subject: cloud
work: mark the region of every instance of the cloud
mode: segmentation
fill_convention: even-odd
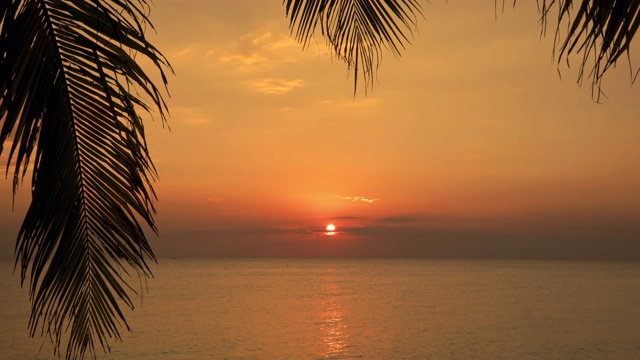
[[[286,234],[303,235],[316,235],[325,233],[326,231],[324,227],[314,226],[305,226],[303,227],[291,228],[283,229],[279,229],[279,232],[286,233]]]
[[[207,198],[207,201],[212,203],[219,204],[224,202],[225,201],[224,198],[220,197],[209,197],[211,198]]]
[[[176,58],[192,57],[197,50],[195,46],[194,45],[190,45],[175,50],[170,53],[170,56],[175,59]]]
[[[402,224],[415,223],[425,221],[425,217],[409,216],[398,216],[394,217],[387,217],[376,219],[375,222],[383,224]]]
[[[221,64],[226,64],[233,65],[238,71],[243,72],[258,70],[261,67],[272,64],[281,64],[287,62],[296,62],[297,48],[297,43],[286,34],[281,34],[275,35],[269,31],[264,32],[252,32],[245,35],[238,41],[231,44],[226,44],[217,51],[209,50],[208,55],[216,53],[219,54],[218,59]]]
[[[211,118],[204,110],[200,108],[190,107],[175,107],[171,109],[172,113],[172,118],[176,119],[190,125],[202,125],[207,124],[211,122]]]
[[[327,218],[329,220],[361,220],[366,219],[365,217],[355,216],[336,216]]]
[[[277,54],[281,56],[283,55],[283,51],[288,49],[295,50],[295,54],[298,54],[300,49],[299,50],[300,45],[294,40],[290,37],[286,35],[282,35],[276,40],[270,42],[264,46],[265,49],[274,52],[278,52]],[[290,57],[286,57],[285,60],[292,62],[297,62],[294,58]]]
[[[282,95],[288,93],[294,89],[304,86],[304,81],[299,79],[290,80],[280,79],[262,79],[252,83],[251,86],[258,91],[266,94],[277,95]]]
[[[185,66],[200,68],[210,68],[213,64],[225,65],[241,73],[263,70],[267,67],[279,64],[295,62],[299,54],[299,45],[285,33],[275,34],[270,31],[254,31],[242,36],[239,40],[222,43],[212,43],[205,41],[194,42],[176,47],[167,53],[174,62],[180,62]]]
[[[268,40],[273,36],[272,32],[266,32],[264,33],[259,35],[255,37],[252,36],[251,43],[255,45],[259,45],[261,44],[268,43]],[[244,38],[249,37],[246,34]]]
[[[377,198],[373,199],[371,199],[359,196],[349,196],[347,197],[339,197],[339,199],[344,200],[346,200],[356,202],[364,202],[371,203],[381,200]]]
[[[298,51],[300,45],[287,34],[282,33],[275,36],[270,30],[262,33],[253,32],[245,35],[241,38],[240,45],[248,45],[249,43],[255,47],[266,52],[274,53],[272,54],[275,55],[281,56],[283,52],[277,53],[275,51],[281,51],[285,48],[292,48]]]
[[[464,215],[442,214],[419,214],[415,215],[404,215],[376,218],[371,220],[372,226],[387,227],[418,227],[441,228],[458,228],[460,229],[475,228],[483,224],[487,226],[494,223],[496,219],[476,217]]]
[[[222,63],[231,63],[238,66],[239,70],[244,70],[247,66],[251,66],[260,63],[270,61],[266,57],[259,53],[255,51],[249,51],[244,53],[230,54],[225,54],[219,58]]]

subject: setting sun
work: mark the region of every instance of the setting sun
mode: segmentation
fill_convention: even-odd
[[[331,232],[335,231],[336,229],[335,225],[331,224],[328,224],[326,227],[326,231]]]

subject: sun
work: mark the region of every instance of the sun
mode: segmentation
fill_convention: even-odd
[[[331,236],[336,234],[336,226],[333,224],[328,224],[325,229],[326,229],[325,234]]]

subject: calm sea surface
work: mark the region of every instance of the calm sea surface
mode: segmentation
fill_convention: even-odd
[[[149,291],[128,316],[133,333],[123,333],[123,342],[113,344],[111,354],[99,354],[99,359],[482,359],[640,359],[640,263],[520,261],[359,260],[261,259],[231,260],[180,260],[162,259],[154,269],[155,279],[149,282]],[[0,359],[54,359],[48,340],[28,338],[27,326],[29,311],[27,290],[19,288],[19,277],[11,273],[12,261],[0,261]]]

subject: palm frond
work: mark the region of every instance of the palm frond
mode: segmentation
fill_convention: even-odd
[[[554,37],[554,57],[558,62],[565,61],[569,65],[570,57],[575,54],[579,57],[578,74],[578,83],[581,84],[585,78],[590,79],[593,98],[598,102],[603,94],[602,87],[603,76],[611,67],[615,65],[622,55],[627,54],[633,82],[638,72],[634,74],[629,55],[631,42],[640,25],[640,0],[584,0],[580,1],[564,0],[540,0],[539,4],[543,33],[545,32],[553,9],[556,9],[557,26]]]
[[[400,56],[401,52],[409,42],[409,38],[416,24],[416,15],[421,13],[421,8],[417,0],[285,0],[286,12],[290,20],[290,28],[296,39],[306,48],[319,26],[322,35],[337,57],[346,62],[348,69],[354,71],[354,95],[357,88],[359,73],[363,74],[365,91],[373,85],[374,75],[382,59],[383,49],[386,49],[396,56]]]
[[[166,107],[160,92],[136,62],[134,56],[141,53],[157,65],[166,86],[163,67],[171,68],[165,58],[144,37],[145,28],[151,26],[147,16],[149,9],[144,0],[85,1],[81,0],[2,0],[0,7],[0,146],[10,139],[9,162],[14,161],[14,192],[27,171],[28,163],[34,163],[31,182],[32,200],[18,236],[16,247],[16,266],[20,266],[22,283],[29,275],[32,306],[30,325],[32,337],[38,332],[50,336],[57,352],[61,351],[61,340],[67,336],[66,359],[82,358],[87,351],[95,356],[96,346],[108,350],[110,340],[120,338],[119,325],[128,328],[121,306],[134,307],[129,295],[134,290],[126,283],[131,269],[139,276],[152,276],[146,261],[155,258],[141,227],[138,217],[156,231],[153,218],[155,196],[151,184],[156,175],[144,138],[144,127],[137,110],[149,110],[144,101],[152,101],[165,122]]]

